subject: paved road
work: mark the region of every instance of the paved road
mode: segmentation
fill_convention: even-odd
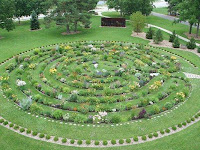
[[[172,21],[177,20],[178,20],[178,18],[171,16],[158,13],[154,12],[152,12],[151,15],[162,18],[168,20]],[[182,22],[184,21],[180,22],[182,24],[190,26],[188,25],[191,25],[187,22]]]

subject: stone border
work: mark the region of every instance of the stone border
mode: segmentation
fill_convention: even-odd
[[[4,127],[21,135],[37,140],[43,141],[60,145],[78,147],[104,147],[116,147],[123,146],[134,145],[148,142],[163,138],[164,137],[177,133],[187,128],[200,121],[200,110],[199,112],[195,114],[192,118],[181,124],[181,126],[177,125],[175,125],[164,130],[161,130],[164,132],[159,131],[145,135],[132,138],[129,138],[129,142],[127,142],[127,139],[107,140],[90,140],[90,144],[86,144],[86,141],[88,140],[76,140],[58,137],[53,136],[49,136],[49,140],[47,137],[47,134],[39,133],[32,131],[12,123],[6,120],[2,117],[0,115],[0,125]],[[105,145],[102,144],[106,141],[108,143]],[[151,136],[151,137],[149,136],[150,134]],[[62,140],[64,139],[65,141]],[[94,144],[97,143],[99,144]]]

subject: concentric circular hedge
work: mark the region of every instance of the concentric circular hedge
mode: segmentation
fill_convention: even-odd
[[[30,52],[17,56],[6,65],[5,69],[5,73],[0,75],[0,80],[1,88],[5,96],[14,102],[25,111],[29,111],[34,114],[41,115],[58,120],[62,120],[67,122],[100,124],[101,123],[117,123],[146,118],[150,118],[154,115],[171,109],[177,104],[186,100],[190,92],[190,84],[188,80],[184,79],[181,70],[182,64],[176,56],[160,51],[155,48],[131,43],[99,41],[100,42],[79,42],[60,44],[47,48],[37,48]]]

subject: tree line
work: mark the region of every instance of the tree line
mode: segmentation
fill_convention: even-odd
[[[46,15],[45,19],[45,23],[48,24],[53,21],[58,25],[62,25],[66,27],[69,34],[72,30],[77,31],[78,23],[82,23],[85,27],[89,27],[90,23],[91,13],[90,15],[89,11],[95,8],[98,2],[98,0],[0,0],[0,28],[5,29],[8,31],[14,30],[15,26],[14,22],[13,20],[17,18],[20,25],[20,18],[23,16],[32,16],[31,21],[31,29],[37,29],[39,28],[38,17],[39,14],[43,14]]]

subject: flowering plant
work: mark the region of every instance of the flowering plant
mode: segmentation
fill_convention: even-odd
[[[21,87],[26,85],[26,82],[21,80],[17,80],[16,83],[18,87]]]
[[[50,74],[54,74],[58,71],[56,70],[58,69],[52,68],[49,70]]]

